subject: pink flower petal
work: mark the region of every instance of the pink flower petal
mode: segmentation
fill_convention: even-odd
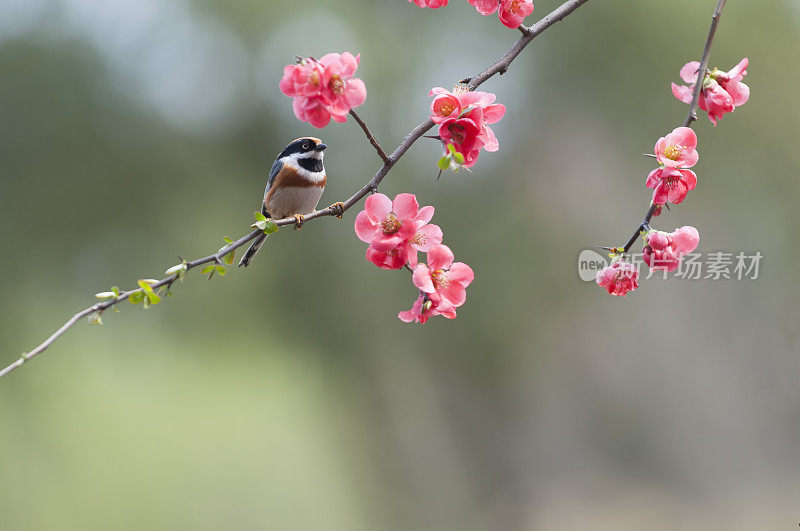
[[[674,182],[671,188],[669,188],[667,195],[668,201],[676,204],[680,204],[685,198],[687,194],[687,186],[683,180],[679,180]]]
[[[674,231],[671,236],[672,241],[676,251],[678,253],[682,256],[695,250],[695,249],[699,243],[699,234],[696,228],[691,226],[684,226]]]
[[[689,87],[684,85],[678,85],[672,82],[671,86],[673,95],[678,99],[685,103],[691,103],[693,96],[693,87]]]
[[[392,202],[385,194],[379,193],[375,193],[368,197],[365,202],[365,209],[374,221],[380,221],[387,217],[392,210]]]
[[[363,209],[357,216],[355,222],[355,231],[358,238],[365,243],[370,243],[375,236],[379,226],[370,217],[367,211]]]
[[[496,12],[499,6],[499,0],[468,0],[469,4],[475,7],[480,14],[485,16]]]
[[[393,202],[392,210],[403,223],[412,222],[417,215],[419,210],[419,205],[414,194],[406,193],[401,193],[396,196]]]
[[[343,96],[347,104],[350,108],[354,108],[360,106],[365,102],[367,95],[366,87],[364,81],[358,78],[354,78],[347,81],[344,90]]]
[[[749,60],[745,57],[732,69],[727,73],[730,78],[735,78],[741,75],[746,75],[746,70],[749,64]]]
[[[377,231],[375,236],[371,243],[371,246],[378,251],[383,252],[389,252],[400,246],[404,239],[400,236],[396,234],[390,235],[386,235],[381,231]]]
[[[439,291],[443,298],[447,300],[456,307],[463,305],[466,300],[466,291],[464,286],[457,282],[451,282],[441,289]]]
[[[429,96],[440,95],[452,95],[452,93],[448,90],[442,87],[434,87],[429,91]]]
[[[474,281],[474,273],[470,266],[461,262],[454,262],[451,266],[448,272],[448,277],[454,281],[459,283],[466,288],[468,286]]]
[[[698,76],[698,72],[700,64],[699,61],[693,61],[687,63],[681,68],[680,73],[680,77],[687,83],[692,84],[696,82]]]
[[[421,227],[416,233],[413,238],[412,245],[414,249],[424,252],[428,252],[433,246],[441,244],[443,237],[443,233],[440,227],[434,224],[428,224]]]
[[[733,103],[735,107],[741,106],[749,100],[750,90],[746,84],[739,82],[734,82],[726,85],[726,89],[733,100]]]
[[[661,174],[661,169],[657,168],[649,173],[646,182],[646,188],[655,188],[662,181]]]
[[[697,176],[693,171],[686,169],[683,170],[679,170],[682,175],[682,179],[685,183],[688,190],[694,190],[696,186],[697,182]]]
[[[484,108],[484,119],[485,123],[490,124],[496,123],[500,121],[503,117],[506,112],[506,106],[502,104],[493,104],[495,105],[490,105]]]
[[[412,276],[412,281],[415,286],[422,291],[428,293],[434,293],[436,290],[433,283],[428,266],[424,264],[418,264],[414,269]]]
[[[403,311],[398,313],[398,318],[404,322],[408,323],[414,321],[415,319],[415,315],[413,311],[409,310],[410,311]]]
[[[431,220],[434,214],[435,210],[434,206],[426,206],[421,208],[418,213],[415,219],[416,223],[422,222],[426,225]]]
[[[485,107],[489,106],[494,102],[496,98],[495,94],[481,91],[469,91],[461,93],[458,97],[463,108],[471,106],[478,107]]]
[[[695,132],[690,127],[677,127],[668,135],[669,143],[672,144],[680,144],[691,149],[695,149],[697,145],[697,137]]]
[[[454,255],[450,248],[448,246],[440,244],[432,247],[428,252],[427,257],[427,262],[428,266],[432,271],[436,271],[446,269],[453,263]]]
[[[669,191],[662,181],[662,182],[657,185],[653,193],[652,202],[657,205],[663,205],[668,201],[669,197]]]

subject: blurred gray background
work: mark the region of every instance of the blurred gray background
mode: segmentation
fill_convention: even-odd
[[[422,204],[433,204],[448,243],[477,273],[457,320],[408,326],[395,317],[417,297],[407,273],[381,271],[366,262],[352,226],[356,211],[275,235],[250,269],[208,282],[193,272],[166,303],[146,312],[125,302],[100,328],[81,323],[38,359],[0,382],[0,515],[3,529],[271,529],[362,530],[789,529],[800,523],[800,347],[797,269],[800,109],[797,105],[800,6],[795,0],[729,1],[710,62],[726,70],[748,55],[752,100],[713,128],[704,116],[696,126],[700,141],[699,186],[684,203],[656,220],[658,229],[694,224],[701,232],[700,251],[760,251],[764,256],[758,281],[648,281],[623,300],[577,278],[576,261],[581,248],[625,241],[650,200],[643,183],[654,162],[639,155],[684,119],[687,109],[668,90],[682,65],[700,54],[715,1],[632,2],[594,0],[535,40],[506,74],[485,84],[511,110],[496,128],[502,151],[483,154],[473,173],[435,175],[436,142],[420,140],[384,182],[384,193],[416,192]],[[355,123],[333,124],[321,131],[297,121],[276,84],[292,56],[349,50],[363,53],[358,75],[368,83],[369,99],[359,111],[388,150],[426,116],[430,86],[449,86],[497,59],[519,35],[459,0],[437,11],[419,9],[404,0],[316,0],[303,3],[247,0],[3,0],[0,4],[0,218],[4,247],[0,344],[3,366],[38,343],[101,290],[159,275],[181,255],[202,256],[245,232],[262,194],[266,169],[289,139],[317,132],[328,144],[326,205],[345,198],[372,176],[380,163]],[[553,0],[538,0],[529,24],[560,4]]]

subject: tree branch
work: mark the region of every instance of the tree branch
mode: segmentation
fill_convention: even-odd
[[[427,119],[409,133],[388,157],[365,123],[352,109],[350,113],[361,128],[384,163],[372,179],[343,203],[343,208],[338,213],[336,208],[328,207],[303,217],[305,222],[325,216],[340,214],[348,210],[368,194],[375,191],[394,165],[410,148],[415,142],[434,126],[433,120]],[[532,40],[548,28],[590,0],[568,0],[530,27],[521,26],[520,30],[523,34],[499,60],[468,81],[468,90],[473,90],[495,75],[506,71],[511,63]],[[16,361],[0,371],[0,379],[45,350],[70,328],[83,318],[101,312],[129,298],[133,294],[143,291],[141,288],[119,293],[117,297],[93,305],[75,314],[60,328],[34,349],[24,354]],[[261,230],[255,230],[221,249],[217,253],[185,263],[187,271],[209,263],[219,264],[224,256],[249,242],[261,234]],[[179,278],[177,273],[150,284],[152,289],[171,286]],[[296,220],[292,217],[272,221],[278,226],[295,224]]]
[[[390,160],[383,149],[366,124],[352,108],[349,113],[363,130],[368,140],[375,149],[384,164],[390,164]]]
[[[727,0],[719,0],[714,12],[698,70],[698,75],[688,113],[683,125],[685,127],[692,127],[693,122],[697,119],[697,110],[702,89],[703,82],[710,58],[710,54],[719,21],[722,11],[724,8]],[[623,248],[624,253],[627,253],[639,237],[641,231],[649,229],[649,225],[657,206],[651,202],[649,208],[639,226],[635,229],[634,233]]]

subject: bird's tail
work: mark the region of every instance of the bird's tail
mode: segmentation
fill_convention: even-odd
[[[267,238],[267,234],[262,234],[257,237],[245,253],[241,259],[239,263],[239,267],[245,267],[249,266],[256,254],[259,250]]]

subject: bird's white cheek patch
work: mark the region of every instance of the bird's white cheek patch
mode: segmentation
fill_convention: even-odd
[[[324,170],[317,172],[311,172],[303,168],[297,163],[297,159],[287,158],[283,160],[284,167],[285,166],[294,170],[302,177],[313,183],[320,183],[325,180],[326,174]]]

